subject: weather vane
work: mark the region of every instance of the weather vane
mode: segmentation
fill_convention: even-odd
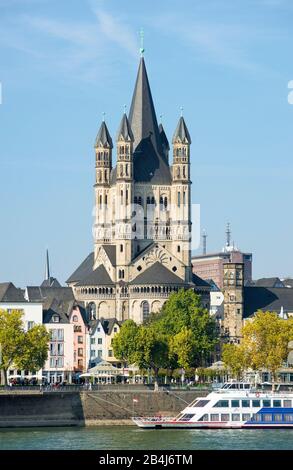
[[[140,54],[142,58],[144,53],[145,52],[144,45],[144,32],[143,28],[141,28],[140,33]]]
[[[181,112],[181,117],[183,117],[183,109],[185,109],[181,106],[180,108]]]
[[[123,107],[124,109],[124,114],[126,114],[126,109],[127,107],[125,103]]]
[[[107,113],[103,112],[102,114],[103,118],[103,122],[105,122],[105,114]]]

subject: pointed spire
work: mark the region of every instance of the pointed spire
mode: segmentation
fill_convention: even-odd
[[[121,140],[134,142],[134,140],[133,131],[132,133],[131,127],[129,121],[125,112],[124,112],[117,134],[117,141]]]
[[[144,182],[151,181],[162,184],[169,184],[171,180],[170,170],[163,150],[153,101],[149,83],[143,56],[140,61],[136,82],[129,114],[129,121],[134,137],[134,180]]]
[[[170,148],[168,140],[163,127],[162,123],[160,123],[159,126],[159,131],[161,142],[162,147],[164,154],[165,157],[168,163],[169,157],[169,152]]]
[[[191,138],[184,119],[182,115],[181,115],[174,134],[172,142],[173,144],[179,141],[180,142],[184,144],[191,144]]]
[[[95,145],[95,147],[99,147],[100,146],[109,148],[113,148],[112,138],[111,137],[106,124],[104,120],[103,120],[96,138]]]
[[[46,258],[45,275],[45,280],[50,280],[50,272],[49,257],[49,253],[47,248],[46,253]]]
[[[140,61],[136,82],[129,114],[129,120],[134,137],[135,146],[136,148],[143,139],[151,139],[155,149],[161,151],[158,125],[148,78],[146,70],[144,58],[142,57]]]

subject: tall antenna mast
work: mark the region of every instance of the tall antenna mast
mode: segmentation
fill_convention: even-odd
[[[227,247],[231,246],[231,233],[230,224],[228,221],[226,231],[226,245]]]
[[[49,257],[48,248],[46,251],[46,261],[45,274],[45,278],[46,280],[50,280],[50,272]]]
[[[206,255],[207,249],[207,234],[205,229],[204,229],[202,234],[203,242],[203,255]]]

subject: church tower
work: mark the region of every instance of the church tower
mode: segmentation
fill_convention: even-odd
[[[116,165],[112,165],[113,142],[104,120],[97,135],[95,146],[96,169],[95,174],[95,215],[94,252],[88,256],[67,281],[73,288],[77,299],[84,302],[89,311],[96,311],[96,318],[116,318],[119,322],[129,318],[139,323],[145,322],[150,314],[160,310],[172,292],[177,292],[180,288],[193,289],[203,296],[203,304],[208,307],[210,286],[192,274],[190,253],[191,235],[191,210],[190,151],[191,139],[183,116],[181,116],[173,137],[173,166],[169,164],[169,142],[162,124],[158,124],[142,48],[138,71],[128,117],[125,112],[118,128],[116,140]]]
[[[172,239],[178,256],[186,266],[186,279],[191,280],[191,251],[190,247],[191,243],[191,191],[190,168],[190,152],[191,138],[183,116],[181,116],[175,131],[172,142],[173,146],[172,188],[172,202],[174,209],[174,215],[172,223]]]
[[[108,243],[111,238],[111,236],[107,222],[109,216],[108,211],[110,180],[110,175],[112,168],[112,156],[113,142],[104,119],[97,134],[95,145],[95,186],[94,184],[95,192],[95,224],[94,228],[95,248],[95,260],[99,247],[104,243]]]
[[[226,263],[223,265],[224,273],[224,285],[223,289],[224,297],[224,314],[222,334],[228,342],[239,343],[241,338],[241,331],[243,324],[243,319],[244,299],[243,295],[244,277],[244,263]]]
[[[134,137],[126,114],[124,112],[117,134],[117,162],[116,185],[116,206],[115,210],[116,216],[115,237],[117,242],[116,247],[116,279],[127,282],[129,277],[129,267],[132,257],[132,228],[131,224],[133,196],[133,145]]]

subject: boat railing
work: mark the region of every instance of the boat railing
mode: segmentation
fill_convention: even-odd
[[[170,417],[171,416],[148,416],[144,417],[133,417],[133,420],[138,421],[143,421],[158,422],[174,420],[174,416]]]

